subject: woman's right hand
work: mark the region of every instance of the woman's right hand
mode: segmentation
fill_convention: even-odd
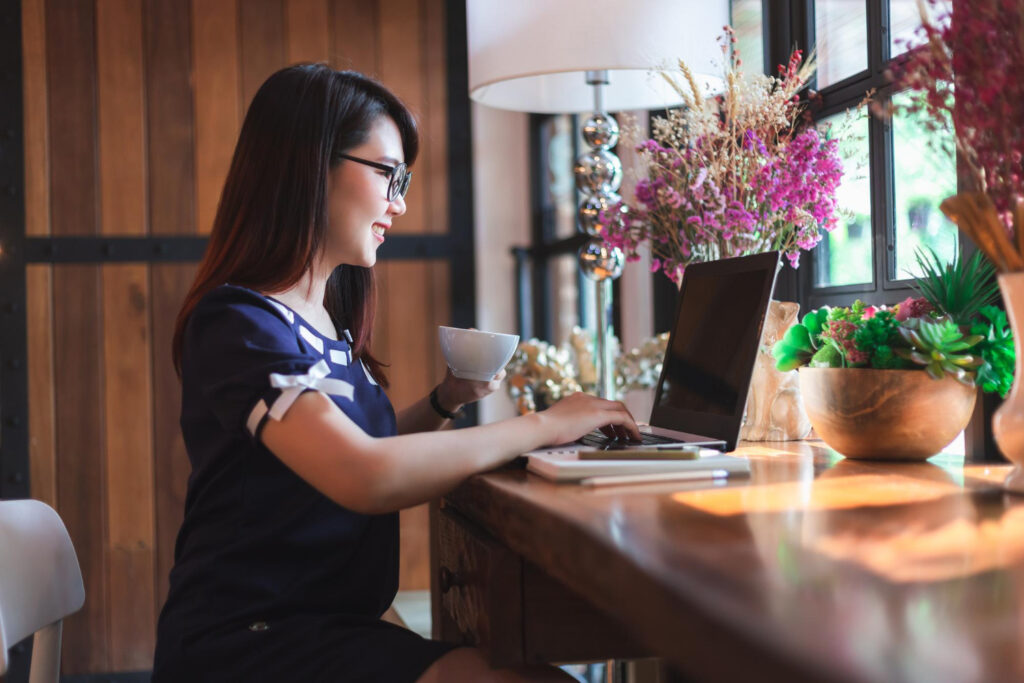
[[[546,410],[537,414],[543,418],[545,426],[545,441],[546,445],[569,443],[596,429],[600,429],[606,436],[626,441],[640,441],[641,436],[633,417],[622,402],[598,398],[582,392],[577,392],[562,399]]]

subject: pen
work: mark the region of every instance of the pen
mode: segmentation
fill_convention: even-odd
[[[708,470],[668,472],[642,474],[607,476],[596,476],[583,479],[580,483],[585,486],[598,486],[655,482],[666,482],[711,479],[720,479],[728,477],[728,471],[724,469],[712,469]]]

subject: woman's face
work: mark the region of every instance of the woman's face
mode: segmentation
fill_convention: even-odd
[[[325,253],[331,267],[343,264],[370,267],[376,263],[376,251],[386,238],[385,235],[395,217],[403,215],[406,210],[404,199],[398,196],[390,203],[387,198],[389,180],[387,172],[358,162],[344,159],[328,173],[328,229]],[[373,126],[365,143],[346,151],[348,155],[394,167],[405,159],[399,129],[389,116],[381,116]]]

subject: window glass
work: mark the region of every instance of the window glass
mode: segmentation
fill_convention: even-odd
[[[762,0],[731,0],[731,24],[736,34],[738,48],[743,63],[742,69],[745,74],[759,74],[764,73],[764,54]]]
[[[909,48],[918,46],[924,42],[922,37],[916,35],[916,31],[921,25],[920,15],[917,0],[890,0],[889,8],[890,14],[890,57],[895,57],[906,52]],[[934,6],[928,2],[923,3],[930,18],[935,19],[949,13],[951,9],[951,0],[939,0]]]
[[[817,86],[821,89],[866,69],[868,65],[867,54],[867,17],[865,0],[817,0],[815,4],[815,31],[818,63]]]
[[[905,107],[911,103],[911,94],[900,93],[893,97],[896,108],[892,120],[894,177],[895,259],[890,277],[902,279],[919,275],[914,253],[918,247],[930,247],[946,262],[955,256],[958,244],[956,227],[940,212],[939,205],[943,199],[956,193],[957,182],[954,143],[951,130],[940,131],[928,130],[929,117],[921,112],[904,112]]]
[[[848,115],[844,113],[822,119],[819,124],[822,130],[829,129],[828,136],[841,137],[840,152],[844,169],[843,179],[836,193],[841,214],[838,227],[826,234],[815,250],[814,257],[815,271],[814,286],[823,287],[867,283],[873,282],[873,266],[870,168],[867,112],[862,109]]]
[[[550,116],[543,124],[541,135],[543,156],[545,185],[544,210],[552,213],[555,238],[569,237],[576,232],[576,193],[573,172],[574,157],[573,152],[573,132],[572,117],[568,115]]]
[[[574,254],[566,254],[551,258],[548,263],[551,291],[552,339],[546,340],[559,346],[567,340],[574,325],[579,325],[579,297],[580,293],[578,257]]]

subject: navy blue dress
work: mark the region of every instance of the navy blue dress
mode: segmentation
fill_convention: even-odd
[[[396,595],[398,580],[399,514],[362,515],[339,506],[296,475],[259,442],[259,434],[268,419],[280,419],[303,390],[322,390],[355,423],[375,438],[396,434],[395,415],[389,400],[359,359],[353,359],[347,329],[340,340],[326,338],[284,305],[246,288],[224,285],[205,296],[195,309],[186,328],[182,357],[182,432],[192,467],[185,504],[185,517],[177,539],[169,595],[159,617],[153,681],[415,681],[430,664],[453,647],[379,620]]]

